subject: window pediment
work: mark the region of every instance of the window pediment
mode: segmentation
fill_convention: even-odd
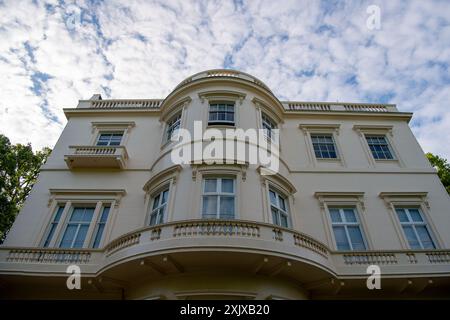
[[[201,100],[202,104],[206,100],[211,102],[212,101],[238,101],[241,105],[246,96],[247,95],[241,92],[229,90],[209,90],[211,91],[207,91],[199,92],[198,95]]]

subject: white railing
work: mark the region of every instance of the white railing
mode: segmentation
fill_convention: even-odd
[[[70,155],[77,155],[82,156],[80,155],[93,156],[121,156],[127,159],[128,155],[125,146],[68,146],[71,151]]]
[[[450,250],[386,251],[370,251],[344,252],[330,251],[326,245],[303,233],[265,223],[237,220],[189,220],[185,221],[172,222],[145,228],[126,234],[112,241],[102,249],[69,249],[47,248],[16,248],[0,247],[0,272],[19,270],[26,265],[35,264],[47,264],[53,272],[62,264],[89,264],[93,271],[100,270],[129,256],[142,256],[166,251],[175,252],[184,248],[205,247],[210,248],[227,246],[227,250],[258,250],[269,256],[271,251],[274,255],[282,254],[305,261],[310,261],[333,271],[337,275],[343,275],[364,272],[366,266],[373,264],[383,266],[385,272],[439,273],[450,272]]]
[[[50,249],[32,248],[27,249],[14,249],[10,250],[6,259],[7,262],[22,263],[41,263],[45,264],[56,263],[66,264],[70,263],[79,264],[85,264],[90,262],[91,252],[86,250],[66,249]]]
[[[163,100],[164,99],[114,99],[112,100],[90,100],[90,108],[104,109],[121,108],[159,108]]]
[[[312,102],[302,102],[286,101],[282,103],[287,111],[335,111],[358,112],[376,112],[380,113],[387,112],[397,112],[395,105],[371,104],[363,104],[365,103],[357,104],[342,103]]]

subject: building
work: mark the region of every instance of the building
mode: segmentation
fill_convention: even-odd
[[[230,70],[211,70],[196,74],[184,80],[164,99],[142,100],[103,100],[100,95],[79,102],[77,108],[64,109],[68,122],[5,242],[0,248],[0,291],[3,298],[212,299],[444,298],[450,298],[450,202],[449,197],[408,126],[412,114],[398,111],[395,105],[280,101],[263,82],[248,74]],[[213,128],[220,133],[230,128],[263,129],[268,145],[280,146],[279,167],[271,171],[247,161],[212,163],[207,160],[173,163],[173,148],[178,144],[170,139],[184,130],[194,131],[195,121],[201,121],[201,129]],[[68,290],[69,265],[79,266],[81,273],[81,289]],[[381,289],[368,289],[378,285],[376,277],[379,270]],[[279,129],[279,143],[272,139]]]

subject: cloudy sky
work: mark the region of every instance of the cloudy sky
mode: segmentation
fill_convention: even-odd
[[[305,1],[167,1],[45,1],[0,0],[0,133],[6,134],[13,142],[30,143],[36,148],[54,145],[66,122],[62,108],[76,106],[77,100],[89,98],[93,93],[101,93],[104,98],[163,98],[185,77],[205,69],[220,68],[238,69],[256,76],[268,84],[279,98],[285,100],[395,103],[401,111],[415,112],[411,126],[423,149],[450,158],[450,1]],[[375,15],[377,8],[380,12],[379,26]]]

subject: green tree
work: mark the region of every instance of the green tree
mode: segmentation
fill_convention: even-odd
[[[30,192],[38,176],[42,164],[44,164],[51,151],[48,147],[40,151],[33,152],[31,145],[24,145],[20,144],[12,145],[7,137],[0,134],[0,244],[4,241],[6,235],[13,223],[26,198]]]
[[[431,153],[427,153],[426,156],[433,167],[435,167],[437,170],[438,175],[441,181],[449,194],[450,194],[450,165],[447,161],[447,160]]]

